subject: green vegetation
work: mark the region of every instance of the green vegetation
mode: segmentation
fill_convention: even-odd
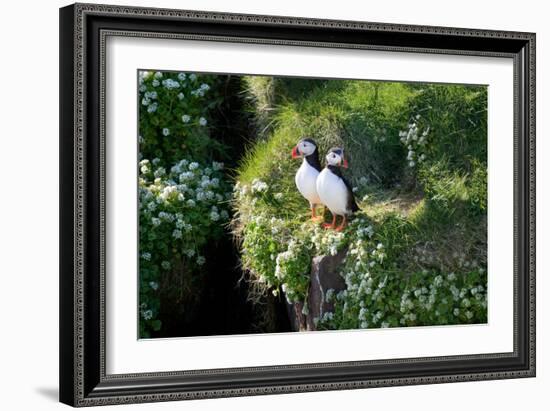
[[[175,310],[189,309],[198,303],[202,293],[201,276],[206,259],[202,250],[208,243],[220,239],[224,234],[223,226],[229,219],[229,202],[231,193],[227,177],[223,172],[224,164],[219,161],[227,156],[227,148],[211,135],[216,128],[211,125],[211,114],[223,101],[220,90],[223,85],[223,77],[182,73],[143,72],[139,73],[140,116],[139,121],[140,143],[139,182],[139,224],[140,257],[139,261],[140,279],[140,337],[150,337],[162,328],[162,304],[172,317]]]
[[[247,76],[243,77],[164,72],[139,72],[139,112],[140,337],[165,336],[165,319],[182,318],[173,328],[197,321],[200,303],[207,300],[205,274],[228,263],[209,260],[207,250],[215,250],[218,243],[230,248],[228,225],[233,229],[250,299],[262,302],[253,314],[255,323],[249,329],[278,331],[273,319],[275,299],[304,303],[307,299],[312,257],[346,253],[338,272],[346,281],[346,290],[327,293],[326,298],[334,303],[335,311],[317,319],[318,329],[340,329],[445,324],[481,323],[487,321],[487,146],[487,89],[479,86],[436,85],[344,80],[320,80]],[[300,162],[291,159],[290,150],[303,136],[316,139],[322,157],[332,146],[343,146],[351,168],[346,171],[361,209],[343,232],[328,231],[310,220],[309,206],[296,189],[293,179]],[[211,276],[209,284],[225,284],[220,277]],[[217,290],[225,298],[229,290]],[[242,140],[248,145],[241,151]]]
[[[246,77],[249,111],[254,113],[258,138],[250,145],[237,171],[237,183],[234,190],[234,233],[241,241],[243,266],[251,272],[257,293],[283,294],[289,302],[305,301],[312,257],[324,254],[334,255],[341,250],[347,250],[340,274],[346,279],[347,290],[326,296],[335,302],[335,311],[318,320],[318,328],[335,329],[487,322],[487,287],[486,266],[487,232],[486,225],[487,179],[486,114],[487,96],[486,87],[392,83],[342,80],[281,79]],[[317,223],[310,222],[308,205],[295,188],[294,175],[299,165],[290,158],[290,151],[297,141],[306,136],[316,140],[323,156],[331,146],[344,146],[350,165],[347,175],[353,184],[361,210],[343,233],[323,230]]]

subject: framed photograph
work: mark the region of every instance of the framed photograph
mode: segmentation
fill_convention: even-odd
[[[528,377],[535,375],[535,34],[530,33],[81,4],[60,9],[60,252],[60,401],[75,406],[82,406]]]

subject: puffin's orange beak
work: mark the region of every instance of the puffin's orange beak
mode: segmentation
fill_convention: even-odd
[[[296,146],[292,149],[292,153],[291,154],[293,159],[300,158],[300,154],[301,155],[299,151],[298,146]]]
[[[343,167],[347,169],[348,167],[348,163],[347,159],[344,158],[342,165],[342,167]]]

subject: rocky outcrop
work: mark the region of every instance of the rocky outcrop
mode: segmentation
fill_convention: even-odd
[[[339,273],[339,267],[345,257],[347,250],[345,249],[333,256],[318,256],[313,258],[311,267],[310,278],[310,283],[307,300],[307,310],[304,310],[304,305],[301,303],[288,304],[288,311],[289,317],[293,331],[316,330],[316,321],[325,313],[333,310],[333,304],[326,301],[326,294],[329,289],[333,289],[335,293],[345,289],[345,282]]]

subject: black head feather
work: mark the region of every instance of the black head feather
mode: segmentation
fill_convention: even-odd
[[[312,144],[315,148],[315,149],[312,154],[305,156],[305,160],[307,161],[309,165],[316,169],[317,171],[321,171],[322,167],[320,162],[317,143],[311,138],[304,138],[299,141],[301,142],[303,141]]]
[[[317,149],[317,143],[312,138],[306,137],[307,138],[303,138],[299,141],[304,141],[314,145]]]
[[[338,155],[342,157],[344,153],[344,152],[343,148],[338,147],[334,147],[329,150],[329,153],[333,152]]]

